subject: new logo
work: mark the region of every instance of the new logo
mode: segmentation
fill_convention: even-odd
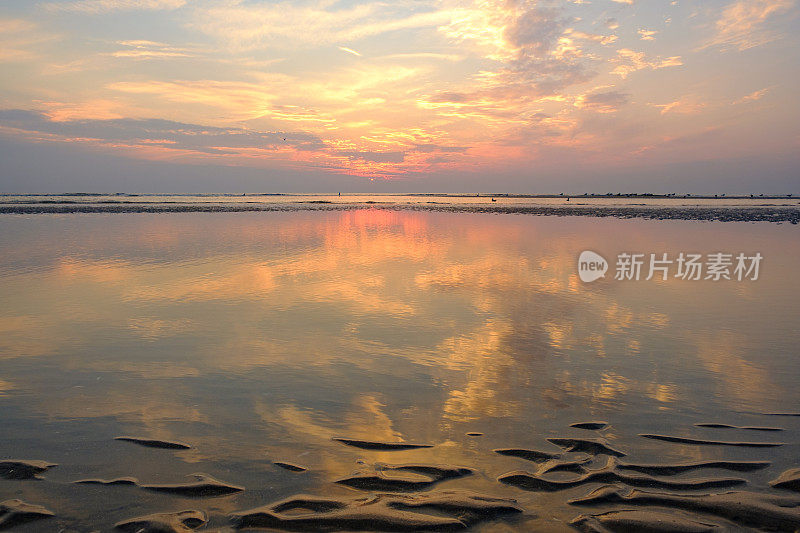
[[[584,282],[592,282],[604,276],[608,269],[608,262],[600,255],[592,251],[587,250],[581,253],[578,260],[578,271],[580,279]]]

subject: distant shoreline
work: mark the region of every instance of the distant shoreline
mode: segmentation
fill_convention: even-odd
[[[444,204],[352,203],[299,202],[278,204],[232,204],[128,203],[60,203],[12,204],[0,205],[0,214],[70,214],[93,213],[205,213],[323,211],[345,211],[369,209],[460,213],[514,214],[544,216],[569,216],[631,218],[663,220],[690,220],[736,222],[765,222],[798,224],[800,220],[800,205],[722,206],[653,206],[637,205],[619,206],[573,205],[536,206]],[[796,198],[784,198],[791,201]],[[758,199],[773,199],[762,197]]]
[[[751,194],[736,195],[720,194],[667,194],[645,193],[623,193],[541,194],[505,193],[386,193],[363,192],[359,193],[341,193],[341,197],[362,196],[386,196],[467,198],[563,199],[567,198],[608,199],[612,198],[647,199],[745,200],[800,200],[800,194],[781,195]],[[9,197],[129,197],[244,197],[281,197],[334,196],[340,193],[185,193],[101,193],[75,192],[73,193],[0,193],[0,198]]]

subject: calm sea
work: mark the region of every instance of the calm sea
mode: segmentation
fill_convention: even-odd
[[[210,516],[209,528],[230,525],[228,515],[302,493],[347,498],[370,493],[333,482],[360,472],[376,472],[385,463],[450,464],[474,469],[474,474],[433,485],[422,492],[457,489],[516,500],[525,513],[476,525],[475,531],[570,531],[569,520],[588,511],[566,503],[601,485],[593,483],[547,492],[525,490],[496,480],[509,471],[538,469],[535,463],[493,452],[500,447],[563,452],[546,438],[602,438],[634,463],[668,463],[717,459],[770,461],[769,468],[733,475],[747,479],[746,491],[771,492],[767,482],[789,467],[800,466],[800,418],[765,415],[800,411],[800,327],[800,246],[796,226],[761,223],[633,220],[356,209],[324,212],[0,215],[0,460],[31,459],[58,463],[38,480],[0,480],[0,500],[16,498],[49,508],[57,517],[22,526],[19,531],[108,531],[115,522],[150,513],[199,508]],[[758,280],[693,281],[676,278],[673,263],[668,279],[634,280],[613,280],[619,253],[666,254],[673,259],[681,253],[762,255]],[[142,484],[179,483],[198,471],[246,489],[232,495],[196,498],[151,492],[140,487],[74,484],[77,479],[134,476]],[[679,444],[641,438],[644,433],[727,441],[776,441],[784,446],[765,448]],[[577,259],[584,249],[599,253],[611,263],[605,278],[588,284],[579,280]],[[402,451],[378,451],[345,446],[333,437],[430,444],[434,447]],[[153,449],[113,439],[124,435],[188,443],[188,450]],[[187,202],[298,201],[296,197],[180,197]],[[696,423],[777,427],[781,432],[695,427]],[[602,431],[575,429],[570,423],[607,421]],[[277,467],[276,460],[307,467],[301,474]],[[731,472],[709,470],[700,475],[731,478]],[[577,474],[557,471],[551,479],[570,480]],[[135,201],[165,201],[160,197],[137,197]],[[404,197],[418,202],[437,201],[428,197]]]

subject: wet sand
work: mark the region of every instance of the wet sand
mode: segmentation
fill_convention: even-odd
[[[733,222],[765,222],[797,224],[800,220],[800,205],[795,201],[786,204],[754,207],[738,206],[713,207],[688,205],[684,206],[642,205],[606,206],[583,205],[578,201],[573,205],[524,206],[506,205],[402,204],[390,203],[320,203],[207,205],[199,204],[162,204],[124,203],[92,204],[62,203],[28,205],[24,204],[0,205],[0,214],[91,213],[135,213],[224,212],[348,211],[358,209],[422,212],[511,214],[548,216],[612,217],[625,219],[636,218],[660,220],[695,220]]]
[[[71,482],[75,485],[96,485],[109,492],[125,486],[194,500],[195,509],[171,510],[165,501],[165,511],[132,517],[115,523],[114,530],[142,533],[187,532],[201,529],[211,521],[227,530],[246,529],[285,531],[454,531],[536,517],[536,510],[522,503],[524,493],[576,493],[570,489],[582,488],[586,492],[568,500],[570,506],[601,510],[576,515],[569,524],[575,529],[586,532],[647,532],[728,531],[741,527],[790,532],[800,528],[800,494],[790,495],[800,492],[800,468],[787,469],[769,484],[776,492],[746,490],[750,482],[746,477],[702,476],[686,477],[682,474],[700,471],[734,471],[742,474],[770,468],[770,461],[717,460],[682,463],[639,464],[620,460],[635,450],[619,451],[603,438],[557,438],[546,439],[564,451],[550,452],[519,448],[496,449],[492,452],[538,466],[535,471],[517,470],[498,475],[494,489],[479,492],[458,486],[463,478],[492,475],[478,467],[416,462],[386,463],[362,461],[362,471],[328,483],[347,486],[353,491],[348,495],[318,495],[301,493],[249,509],[233,510],[221,516],[214,500],[258,488],[237,486],[205,474],[196,474],[186,483],[146,484],[131,476],[109,479],[82,479]],[[39,503],[13,499],[0,502],[0,529],[27,526],[34,529],[58,527],[58,514]],[[17,483],[63,484],[47,475],[56,464],[41,460],[5,460],[0,463],[0,474]],[[402,458],[415,449],[395,442],[367,441],[337,437],[332,442],[357,443],[362,450],[383,456]],[[308,470],[292,463],[274,462],[278,466],[297,472]],[[514,487],[519,493],[516,498],[501,489],[502,485]],[[665,440],[664,446],[685,445],[682,440]],[[163,442],[159,439],[135,438],[144,443]],[[741,443],[714,443],[735,449]],[[189,447],[166,447],[179,454]],[[433,455],[443,445],[428,445]],[[136,465],[126,466],[133,474]],[[713,429],[729,429],[726,424]]]

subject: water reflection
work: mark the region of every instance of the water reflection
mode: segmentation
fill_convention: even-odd
[[[646,453],[656,445],[635,440],[639,431],[690,426],[696,419],[742,417],[742,413],[791,410],[798,400],[796,385],[800,372],[792,359],[800,334],[795,328],[797,281],[792,277],[800,252],[794,229],[771,225],[421,213],[361,210],[337,213],[176,214],[146,215],[4,216],[0,221],[0,301],[0,423],[14,435],[0,452],[4,457],[38,455],[72,465],[56,475],[161,477],[173,480],[202,464],[205,471],[257,489],[216,503],[219,514],[304,490],[328,491],[331,478],[351,473],[360,455],[329,440],[334,436],[437,443],[436,449],[408,452],[413,459],[466,464],[485,473],[466,484],[507,493],[492,480],[509,463],[487,451],[507,445],[539,446],[545,436],[562,436],[568,424],[590,418],[610,419],[615,429],[607,435]],[[585,248],[613,257],[619,252],[761,251],[767,265],[758,283],[662,281],[580,283],[574,261]],[[128,453],[143,459],[141,452],[106,444],[117,433],[193,442],[193,449],[176,453],[179,463],[149,459],[131,473]],[[297,459],[316,473],[300,478],[275,477],[270,460]],[[89,496],[45,488],[41,498],[55,503]],[[563,523],[572,516],[562,503],[545,512]],[[464,441],[465,431],[486,432],[480,444]],[[76,508],[65,513],[76,523],[88,519]],[[396,461],[390,453],[376,453],[369,460]],[[136,505],[152,512],[157,502],[144,499]],[[686,459],[707,453],[685,448]],[[103,501],[85,504],[102,513]]]

